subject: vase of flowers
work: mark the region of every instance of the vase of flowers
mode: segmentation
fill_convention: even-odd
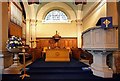
[[[14,52],[19,52],[20,51],[19,48],[20,47],[22,46],[22,41],[20,37],[12,36],[12,37],[8,39],[7,43],[7,47],[5,47],[9,50],[7,51]]]
[[[22,51],[20,48],[21,46],[22,48],[22,41],[20,37],[12,36],[12,37],[8,39],[6,49],[7,47],[8,51],[13,53],[14,55],[14,59],[13,57],[14,64],[11,66],[15,67],[20,65],[18,54],[18,53]]]

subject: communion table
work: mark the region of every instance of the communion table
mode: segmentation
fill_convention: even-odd
[[[45,61],[70,61],[69,52],[69,50],[67,49],[50,49],[46,50],[46,56]]]

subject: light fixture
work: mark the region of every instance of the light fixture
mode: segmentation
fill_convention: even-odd
[[[28,3],[29,5],[34,4],[40,4],[39,0],[28,0]]]
[[[76,5],[81,4],[87,4],[87,0],[75,0],[75,3]]]

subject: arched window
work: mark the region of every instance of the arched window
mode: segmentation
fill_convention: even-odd
[[[44,23],[68,23],[69,21],[67,15],[63,12],[59,10],[53,10],[51,11],[45,16]]]

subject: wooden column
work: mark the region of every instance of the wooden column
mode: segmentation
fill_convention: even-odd
[[[8,3],[6,2],[0,2],[0,75],[2,72],[3,67],[4,69],[4,57],[6,53],[6,42],[8,38]]]

